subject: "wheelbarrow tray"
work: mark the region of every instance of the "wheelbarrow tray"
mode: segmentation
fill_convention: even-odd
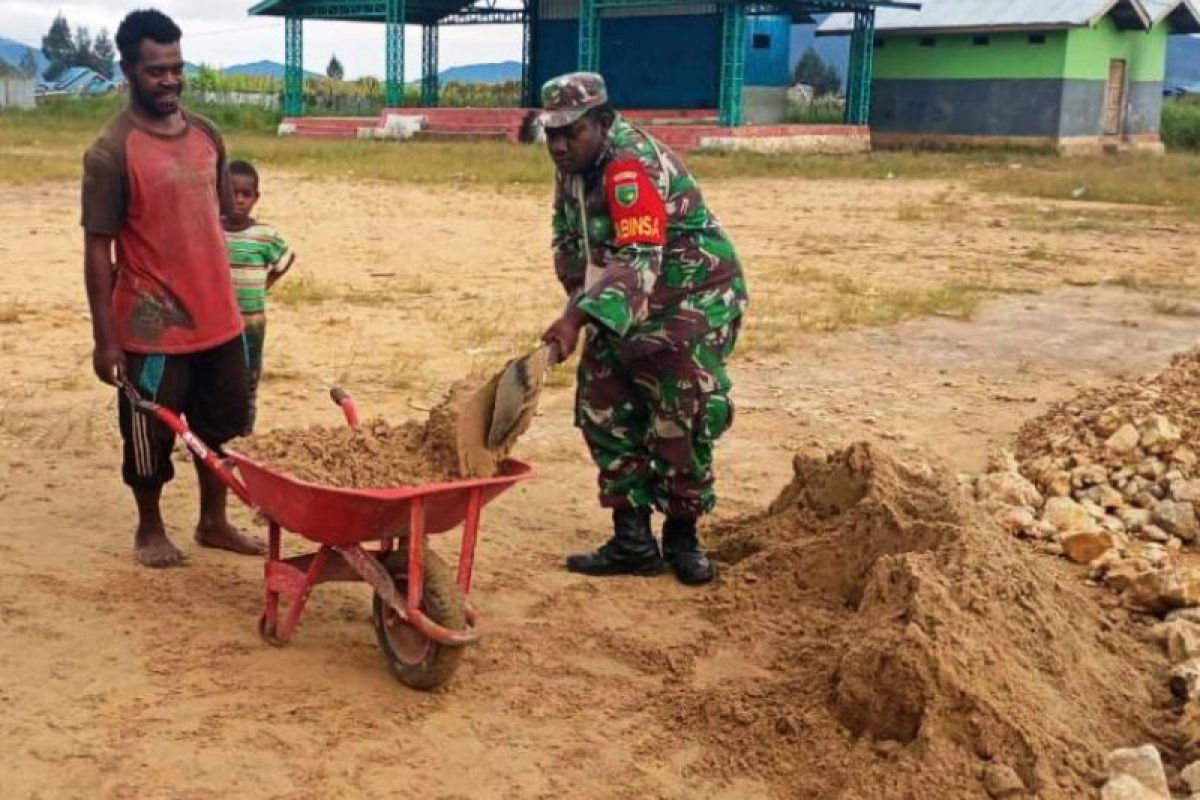
[[[423,508],[425,534],[442,533],[458,527],[466,520],[472,495],[478,488],[481,508],[517,483],[532,476],[533,466],[515,459],[502,461],[500,475],[492,478],[466,480],[409,487],[377,488],[339,488],[305,481],[285,472],[279,471],[229,449],[226,454],[234,463],[245,484],[251,503],[280,526],[315,542],[336,547],[348,547],[367,541],[402,537],[409,533],[413,500],[419,500]]]

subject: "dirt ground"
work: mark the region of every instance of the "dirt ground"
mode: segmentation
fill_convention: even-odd
[[[186,568],[154,573],[135,567],[130,554],[133,513],[119,478],[114,396],[90,376],[90,332],[82,285],[76,186],[55,183],[35,190],[0,189],[0,453],[0,798],[319,798],[409,793],[432,798],[746,798],[782,796],[767,777],[708,769],[704,744],[669,724],[657,699],[684,680],[705,688],[768,669],[710,611],[734,586],[689,591],[668,580],[582,581],[559,568],[563,554],[601,541],[606,519],[593,500],[594,476],[570,419],[570,381],[559,375],[519,453],[542,472],[485,511],[475,597],[487,633],[446,690],[429,696],[409,691],[389,677],[373,641],[365,589],[320,587],[295,641],[283,650],[263,646],[256,633],[261,563],[193,546],[194,477],[185,469],[166,495],[167,522],[191,558]],[[988,449],[1049,404],[1116,375],[1154,372],[1200,336],[1199,320],[1164,301],[1166,288],[1196,283],[1197,226],[1165,213],[974,195],[951,183],[726,181],[705,187],[743,253],[755,304],[735,369],[737,421],[719,453],[724,519],[763,508],[789,479],[794,453],[864,439],[900,451],[931,451],[957,470],[979,469]],[[335,380],[354,392],[364,413],[397,422],[423,416],[449,384],[469,371],[486,371],[533,340],[561,304],[547,254],[548,198],[523,190],[389,186],[266,175],[261,215],[290,235],[301,259],[291,286],[271,310],[259,422],[265,429],[338,419],[323,392]],[[954,280],[993,290],[970,321],[934,316],[887,327],[817,333],[803,320],[847,279],[856,283],[853,297],[932,289]],[[1158,295],[1124,289],[1133,283],[1160,288]]]

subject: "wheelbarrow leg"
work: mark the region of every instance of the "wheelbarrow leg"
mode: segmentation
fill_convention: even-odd
[[[277,522],[270,520],[269,525],[267,561],[264,567],[264,587],[265,591],[263,611],[259,623],[260,636],[266,641],[273,644],[280,644],[284,642],[277,637],[279,601],[280,593],[274,587],[271,579],[272,565],[279,563],[281,551],[281,529]]]

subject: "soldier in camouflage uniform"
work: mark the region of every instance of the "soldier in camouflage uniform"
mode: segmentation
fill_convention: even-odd
[[[660,574],[669,565],[684,584],[711,582],[715,571],[699,545],[696,522],[714,507],[713,444],[732,424],[731,383],[724,366],[734,347],[748,297],[736,251],[704,201],[697,183],[674,153],[615,112],[609,104],[603,79],[597,74],[575,73],[551,80],[544,86],[542,121],[557,172],[553,223],[555,271],[570,298],[567,309],[543,336],[564,358],[574,351],[582,330],[586,337],[578,378],[576,419],[599,469],[600,503],[613,511],[614,537],[596,552],[567,558],[568,569],[589,575]],[[654,508],[666,515],[661,554],[650,524]]]

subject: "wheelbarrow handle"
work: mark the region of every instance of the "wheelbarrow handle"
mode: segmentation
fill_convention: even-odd
[[[348,425],[353,428],[358,428],[360,424],[360,420],[357,409],[352,397],[343,388],[336,386],[330,388],[329,394],[332,401],[341,408],[344,414]]]
[[[254,507],[248,491],[243,483],[234,473],[230,464],[207,445],[192,431],[184,419],[170,410],[141,396],[130,382],[123,381],[121,388],[135,411],[154,417],[178,436],[193,455],[202,462],[241,500],[249,506]]]

